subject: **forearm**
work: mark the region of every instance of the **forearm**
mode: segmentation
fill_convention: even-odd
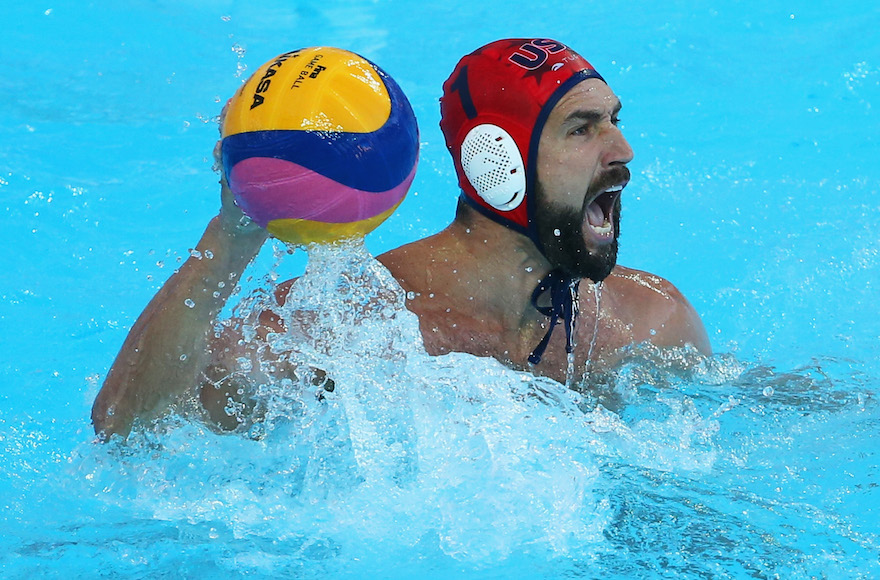
[[[188,259],[155,296],[135,323],[111,368],[92,409],[92,418],[96,432],[106,437],[114,433],[126,435],[136,417],[151,418],[160,414],[176,399],[197,386],[208,359],[208,346],[214,323],[244,269],[262,245],[266,235],[261,231],[235,232],[235,226],[224,223],[219,216],[210,222],[196,249],[199,254]]]

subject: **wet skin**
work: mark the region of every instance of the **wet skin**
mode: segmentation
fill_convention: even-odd
[[[418,315],[428,351],[438,354],[456,351],[497,358],[515,368],[526,369],[562,381],[566,379],[567,358],[564,349],[564,332],[555,333],[541,363],[531,368],[526,359],[546,331],[547,319],[533,308],[529,299],[536,284],[551,268],[562,266],[574,274],[602,281],[598,325],[596,296],[590,280],[582,280],[578,301],[580,313],[575,331],[576,382],[586,378],[588,345],[593,344],[591,370],[607,369],[619,361],[626,347],[646,341],[662,347],[691,344],[704,353],[712,352],[700,318],[679,291],[663,278],[615,265],[621,191],[630,178],[626,165],[634,155],[618,126],[619,100],[602,81],[592,79],[578,84],[558,102],[546,121],[539,144],[537,174],[542,188],[537,220],[547,222],[539,229],[549,260],[528,239],[462,206],[455,222],[439,234],[392,251],[379,258],[414,297],[407,306]],[[568,215],[563,224],[553,222]]]
[[[706,354],[712,351],[698,314],[671,283],[651,274],[613,265],[619,228],[619,194],[628,177],[625,168],[633,154],[615,123],[619,102],[603,82],[593,79],[581,83],[563,97],[549,116],[540,139],[537,168],[543,195],[539,216],[546,221],[542,231],[550,260],[526,237],[486,218],[464,204],[451,224],[437,234],[390,251],[378,257],[410,295],[406,306],[417,315],[427,351],[435,356],[454,351],[493,357],[508,365],[565,382],[567,365],[563,332],[555,332],[540,364],[531,368],[526,358],[546,332],[547,319],[531,305],[530,296],[538,281],[560,264],[588,278],[601,279],[613,268],[602,283],[600,308],[590,279],[581,281],[575,341],[576,382],[589,381],[593,373],[615,366],[628,346],[648,341],[661,348],[691,345]],[[258,334],[251,342],[242,340],[239,321],[232,321],[217,335],[213,327],[236,279],[267,238],[264,231],[239,224],[242,216],[223,180],[221,214],[210,222],[197,248],[204,256],[210,250],[213,260],[188,259],[151,301],[130,332],[94,404],[92,416],[96,432],[104,440],[112,434],[128,435],[134,419],[151,420],[184,401],[196,402],[208,425],[223,429],[244,427],[228,410],[231,402],[246,415],[250,404],[238,395],[268,377],[242,372],[238,360],[243,357],[256,361],[267,352],[266,333],[294,330],[301,321],[279,319],[269,311],[259,314]],[[292,372],[285,361],[278,361],[278,373]],[[282,300],[289,282],[280,286],[277,294]],[[192,296],[196,307],[181,306]],[[565,224],[553,222],[563,215]]]

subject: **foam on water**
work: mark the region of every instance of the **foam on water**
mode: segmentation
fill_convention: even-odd
[[[270,376],[281,361],[295,368],[253,388],[257,419],[231,434],[216,434],[182,409],[158,423],[140,426],[126,443],[94,444],[84,424],[13,415],[14,410],[0,409],[6,534],[0,541],[12,578],[60,568],[88,576],[98,567],[114,574],[337,577],[506,577],[527,569],[529,576],[626,578],[674,573],[684,577],[877,577],[877,480],[874,440],[880,416],[872,376],[850,360],[825,356],[792,371],[741,362],[729,354],[706,358],[689,349],[634,348],[620,367],[592,388],[571,388],[470,355],[427,356],[415,316],[404,308],[404,291],[361,245],[311,252],[306,273],[292,286],[283,307],[274,303],[274,272],[231,312],[246,338],[255,333],[253,313],[272,307],[290,323],[288,332],[269,336],[269,347],[241,365],[258,365]]]
[[[582,561],[608,550],[606,535],[615,516],[609,491],[619,486],[604,472],[611,464],[640,469],[694,473],[710,471],[717,458],[717,412],[701,413],[688,397],[657,397],[657,409],[629,419],[555,382],[505,368],[496,361],[460,354],[429,357],[423,347],[416,316],[404,308],[404,293],[387,271],[359,243],[341,247],[312,249],[306,274],[294,283],[280,314],[291,323],[287,332],[269,336],[271,350],[259,362],[269,367],[286,357],[297,369],[287,377],[255,387],[258,421],[234,435],[215,435],[196,421],[178,415],[134,433],[127,443],[114,442],[107,448],[82,447],[73,463],[76,476],[90,482],[91,493],[112,505],[133,506],[144,518],[216,527],[230,539],[261,538],[297,548],[281,557],[286,562],[329,561],[337,572],[360,561],[389,561],[389,554],[405,555],[407,561],[419,553],[478,567],[527,556],[544,562],[562,556]],[[238,309],[243,315],[272,305],[269,291]],[[314,368],[323,370],[334,386],[315,380]]]

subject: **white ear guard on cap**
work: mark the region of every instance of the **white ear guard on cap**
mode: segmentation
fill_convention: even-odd
[[[482,124],[471,129],[465,137],[461,146],[461,162],[465,175],[480,197],[494,208],[503,211],[509,211],[520,205],[525,197],[526,179],[524,164],[518,148],[512,136],[501,127],[491,124]]]

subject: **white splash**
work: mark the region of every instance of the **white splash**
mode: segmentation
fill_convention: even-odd
[[[419,550],[439,553],[456,561],[486,564],[528,553],[541,558],[594,555],[607,544],[603,534],[614,515],[601,467],[608,460],[662,469],[709,470],[715,457],[710,440],[716,429],[715,419],[704,420],[693,407],[673,402],[668,418],[646,418],[631,425],[601,406],[586,411],[583,397],[551,380],[508,369],[495,360],[460,354],[430,357],[423,348],[417,317],[404,308],[405,294],[387,270],[358,243],[341,247],[312,248],[306,274],[294,283],[279,314],[291,323],[288,332],[269,336],[273,356],[288,356],[298,369],[279,380],[258,386],[254,395],[263,418],[246,434],[218,436],[197,423],[174,416],[153,429],[134,433],[115,474],[102,463],[92,466],[91,478],[132,482],[130,502],[158,519],[225,523],[235,538],[259,536],[298,542],[325,558],[345,553],[348,559]],[[333,383],[317,380],[322,370]],[[299,552],[290,558],[312,558]]]

